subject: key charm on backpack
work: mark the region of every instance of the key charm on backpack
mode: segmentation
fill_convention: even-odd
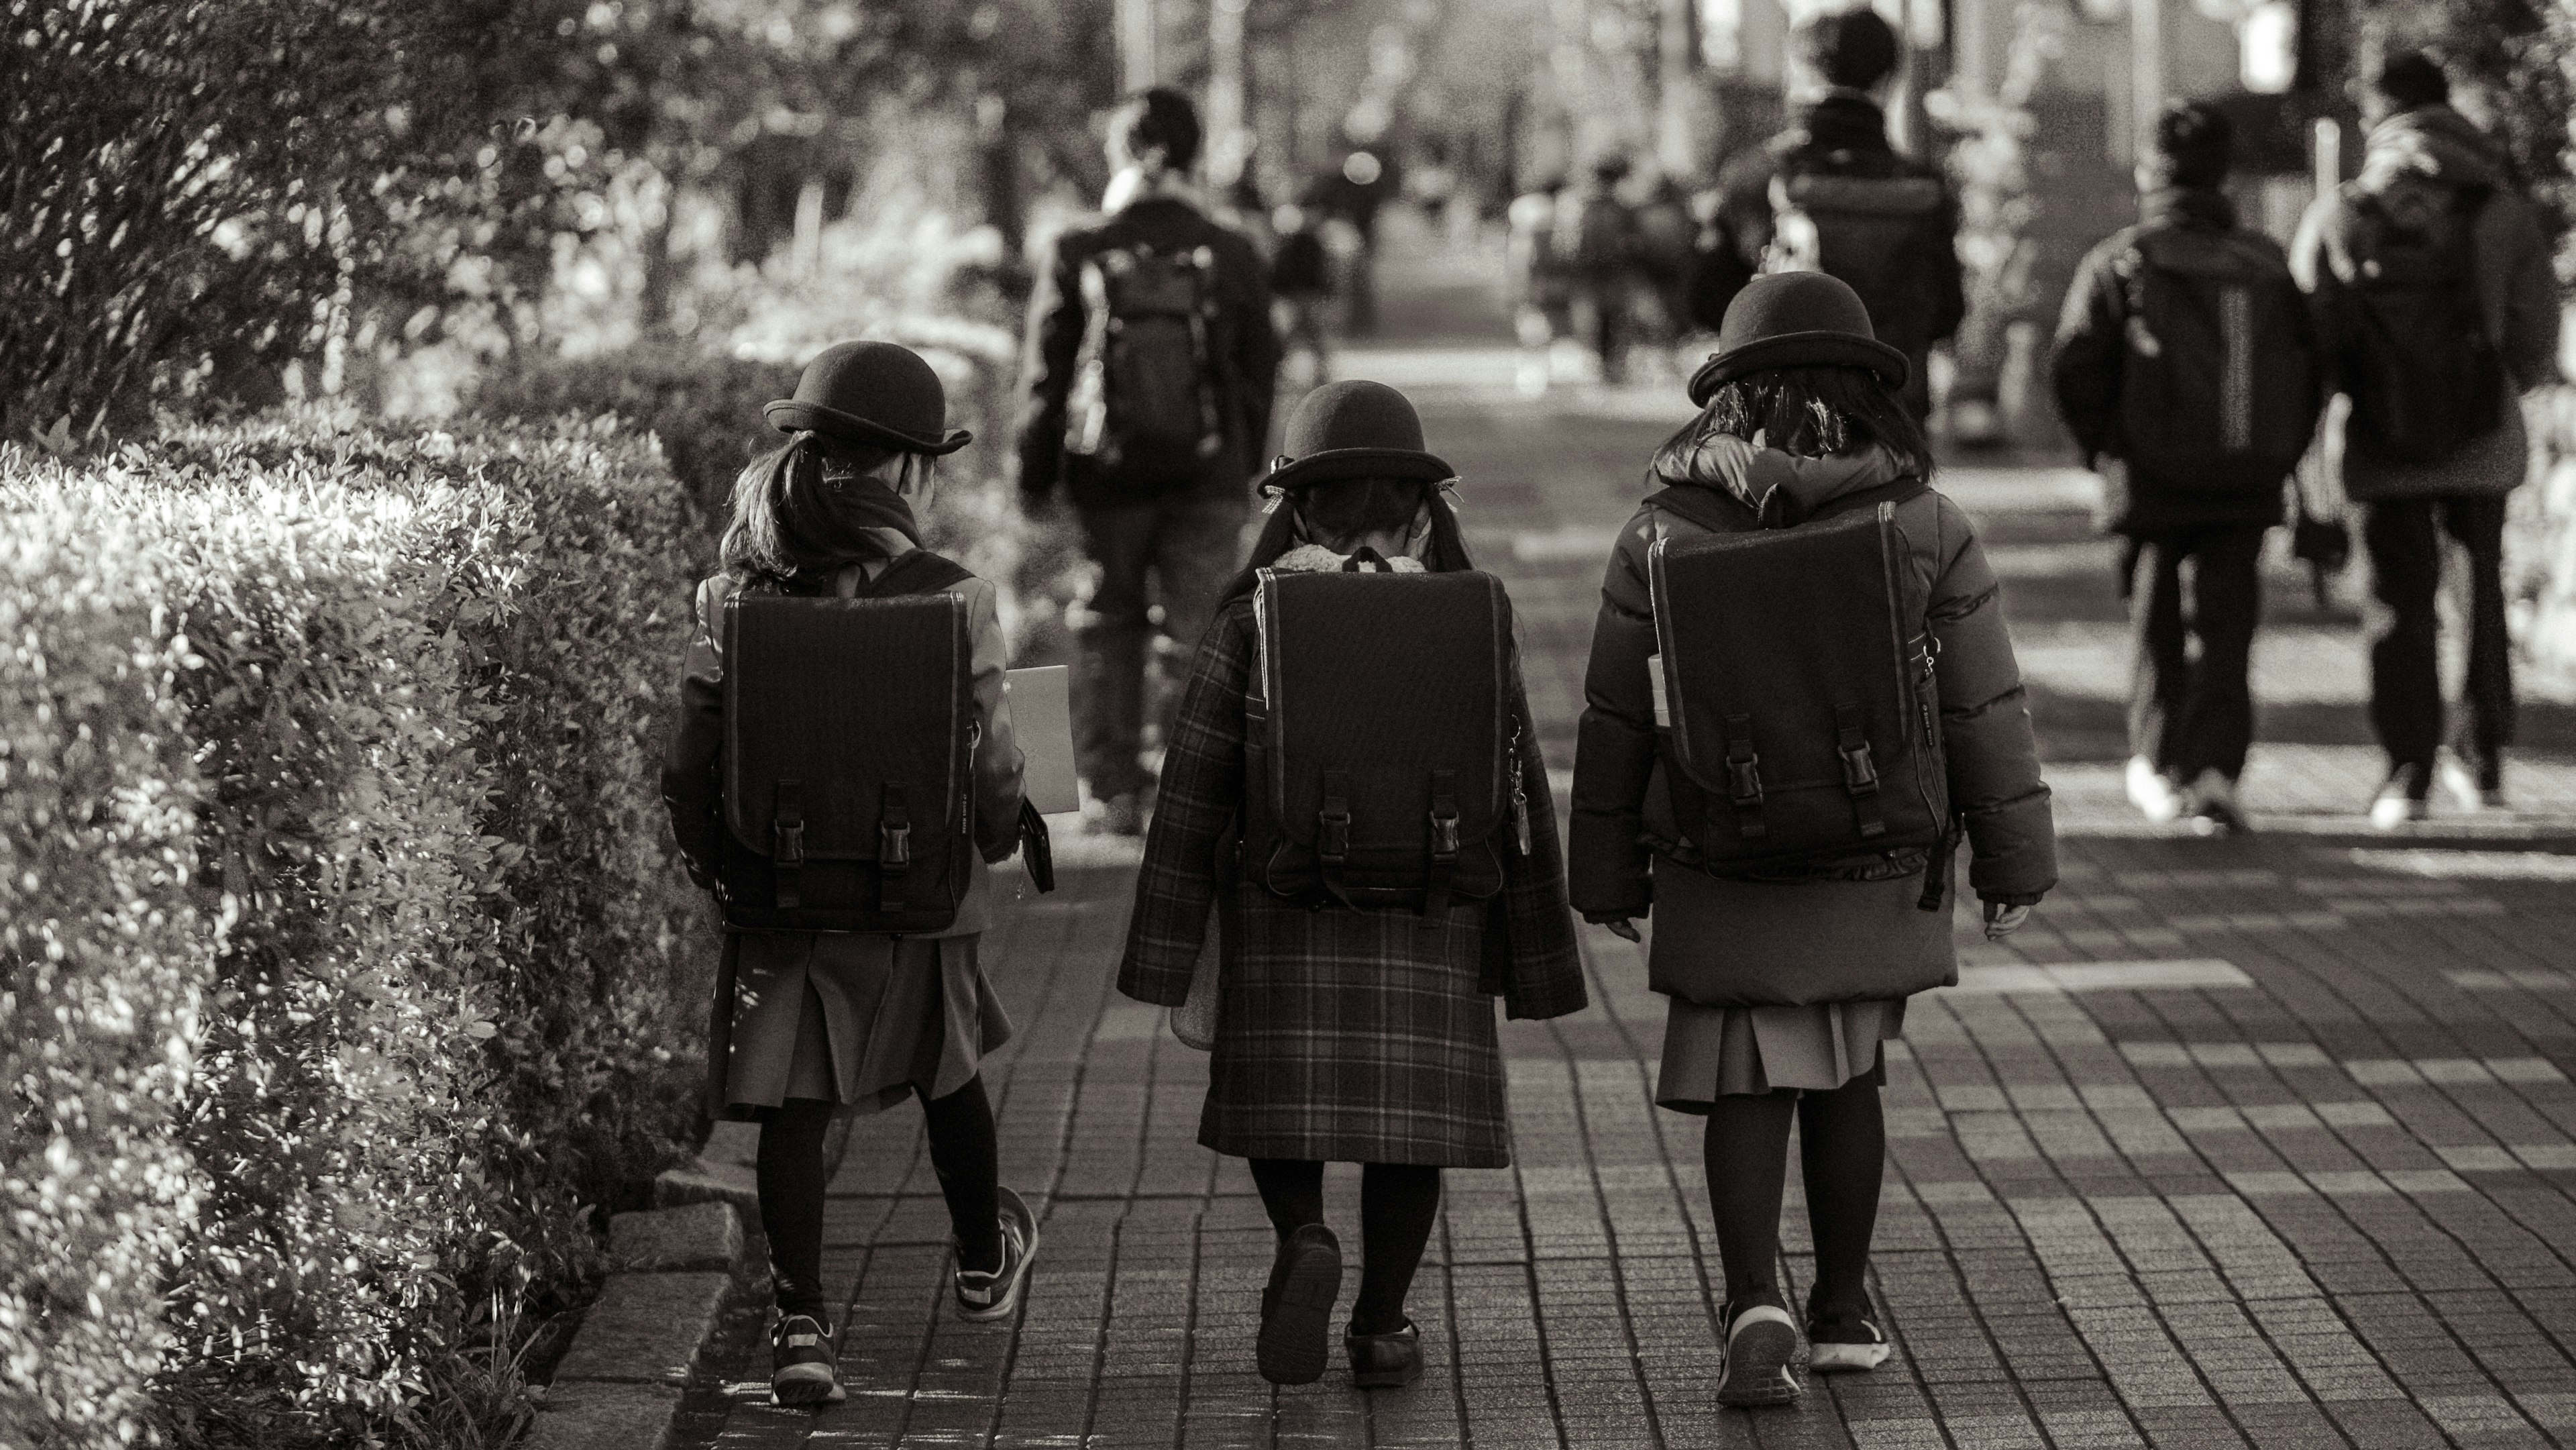
[[[1517,721],[1508,751],[1506,767],[1511,773],[1511,807],[1518,853],[1523,858],[1530,857],[1533,848],[1531,819],[1525,781],[1518,753],[1521,732]]]

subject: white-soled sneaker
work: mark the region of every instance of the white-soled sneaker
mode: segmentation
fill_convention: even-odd
[[[1837,1310],[1809,1321],[1810,1369],[1814,1374],[1874,1370],[1889,1358],[1890,1345],[1866,1308]]]
[[[2501,812],[2510,809],[2501,788],[2482,786],[2476,773],[2466,762],[2445,756],[2438,769],[2439,784],[2463,813]]]
[[[1728,1327],[1716,1396],[1722,1405],[1755,1406],[1790,1403],[1800,1395],[1802,1389],[1791,1367],[1799,1337],[1796,1324],[1783,1307],[1756,1304],[1737,1313]]]
[[[843,1402],[847,1397],[846,1389],[837,1381],[837,1340],[830,1328],[813,1316],[798,1314],[783,1316],[772,1329],[773,1359],[772,1404],[783,1406],[806,1406]]]
[[[2128,761],[2125,776],[2126,793],[2131,802],[2152,823],[2169,824],[2181,818],[2185,809],[2185,799],[2172,780],[2161,772],[2145,756],[2135,756]]]
[[[984,1322],[1007,1318],[1018,1309],[1031,1263],[1038,1248],[1039,1236],[1035,1218],[1022,1199],[1006,1186],[997,1190],[1003,1254],[1001,1266],[991,1272],[957,1269],[953,1275],[959,1316],[970,1321]]]
[[[2203,770],[2187,790],[2187,805],[2194,829],[2204,834],[2245,834],[2251,829],[2238,800],[2236,784],[2213,767]]]

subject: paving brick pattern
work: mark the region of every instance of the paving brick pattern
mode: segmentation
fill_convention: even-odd
[[[1875,1282],[1898,1352],[1879,1372],[1817,1381],[1796,1408],[1727,1412],[1712,1399],[1717,1269],[1696,1121],[1650,1106],[1662,1013],[1635,947],[1587,928],[1593,1006],[1559,1022],[1506,1025],[1516,1166],[1455,1174],[1413,1301],[1432,1368],[1416,1388],[1361,1395],[1337,1366],[1320,1385],[1276,1392],[1253,1373],[1252,1337],[1271,1239],[1246,1173],[1194,1144],[1205,1063],[1110,985],[1133,870],[1079,849],[1057,895],[1021,902],[988,951],[1022,1035],[992,1061],[1005,1176],[1042,1207],[1045,1246],[1019,1323],[970,1327],[945,1307],[945,1221],[911,1111],[863,1120],[831,1199],[827,1272],[850,1295],[846,1404],[818,1413],[765,1406],[765,1352],[743,1350],[716,1367],[732,1400],[718,1445],[1222,1446],[1226,1445],[1940,1447],[2576,1445],[2576,882],[2560,810],[2576,810],[2576,757],[2537,751],[2514,778],[2536,815],[2442,822],[2419,840],[2367,837],[2351,819],[2375,782],[2349,622],[2317,614],[2285,572],[2272,595],[2292,634],[2267,646],[2292,699],[2271,709],[2248,792],[2268,829],[2251,839],[2197,840],[2135,826],[2117,797],[2117,703],[2125,667],[2106,547],[2085,536],[2079,482],[2059,474],[1961,471],[1953,490],[1990,528],[2062,796],[2066,884],[2007,947],[1987,946],[1962,911],[1963,986],[1919,999],[1888,1068],[1889,1161]],[[1548,758],[1568,766],[1601,558],[1658,432],[1651,408],[1564,410],[1457,393],[1430,409],[1431,439],[1466,473],[1470,541],[1511,582]],[[1804,1281],[1809,1252],[1794,1181],[1783,1233],[1790,1280]],[[1335,1219],[1355,1238],[1354,1172],[1331,1175]],[[2534,706],[2543,737],[2566,722]]]

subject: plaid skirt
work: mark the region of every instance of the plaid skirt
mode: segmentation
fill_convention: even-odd
[[[1487,1168],[1510,1164],[1505,1088],[1493,999],[1478,986],[1486,904],[1462,904],[1434,921],[1403,911],[1312,910],[1286,904],[1247,882],[1220,896],[1227,942],[1200,1143],[1234,1156]]]

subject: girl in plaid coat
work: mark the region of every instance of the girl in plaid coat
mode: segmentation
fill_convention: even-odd
[[[1381,384],[1343,381],[1311,392],[1288,424],[1284,458],[1267,483],[1284,498],[1200,646],[1165,762],[1118,986],[1131,998],[1176,1007],[1187,999],[1213,907],[1221,920],[1220,996],[1201,1143],[1247,1160],[1280,1242],[1264,1301],[1258,1365],[1273,1383],[1307,1383],[1321,1376],[1342,1266],[1337,1238],[1321,1221],[1324,1162],[1362,1162],[1363,1272],[1344,1344],[1361,1387],[1409,1384],[1422,1369],[1418,1333],[1403,1312],[1405,1296],[1437,1213],[1440,1169],[1509,1166],[1505,1087],[1491,995],[1515,1018],[1553,1018],[1586,1005],[1545,770],[1514,662],[1508,703],[1520,725],[1515,764],[1532,812],[1529,852],[1502,851],[1504,890],[1427,919],[1409,910],[1356,910],[1276,897],[1233,869],[1245,803],[1246,690],[1255,664],[1254,571],[1334,570],[1365,546],[1399,572],[1468,569],[1452,510],[1438,492],[1451,470],[1425,451],[1412,404]]]

